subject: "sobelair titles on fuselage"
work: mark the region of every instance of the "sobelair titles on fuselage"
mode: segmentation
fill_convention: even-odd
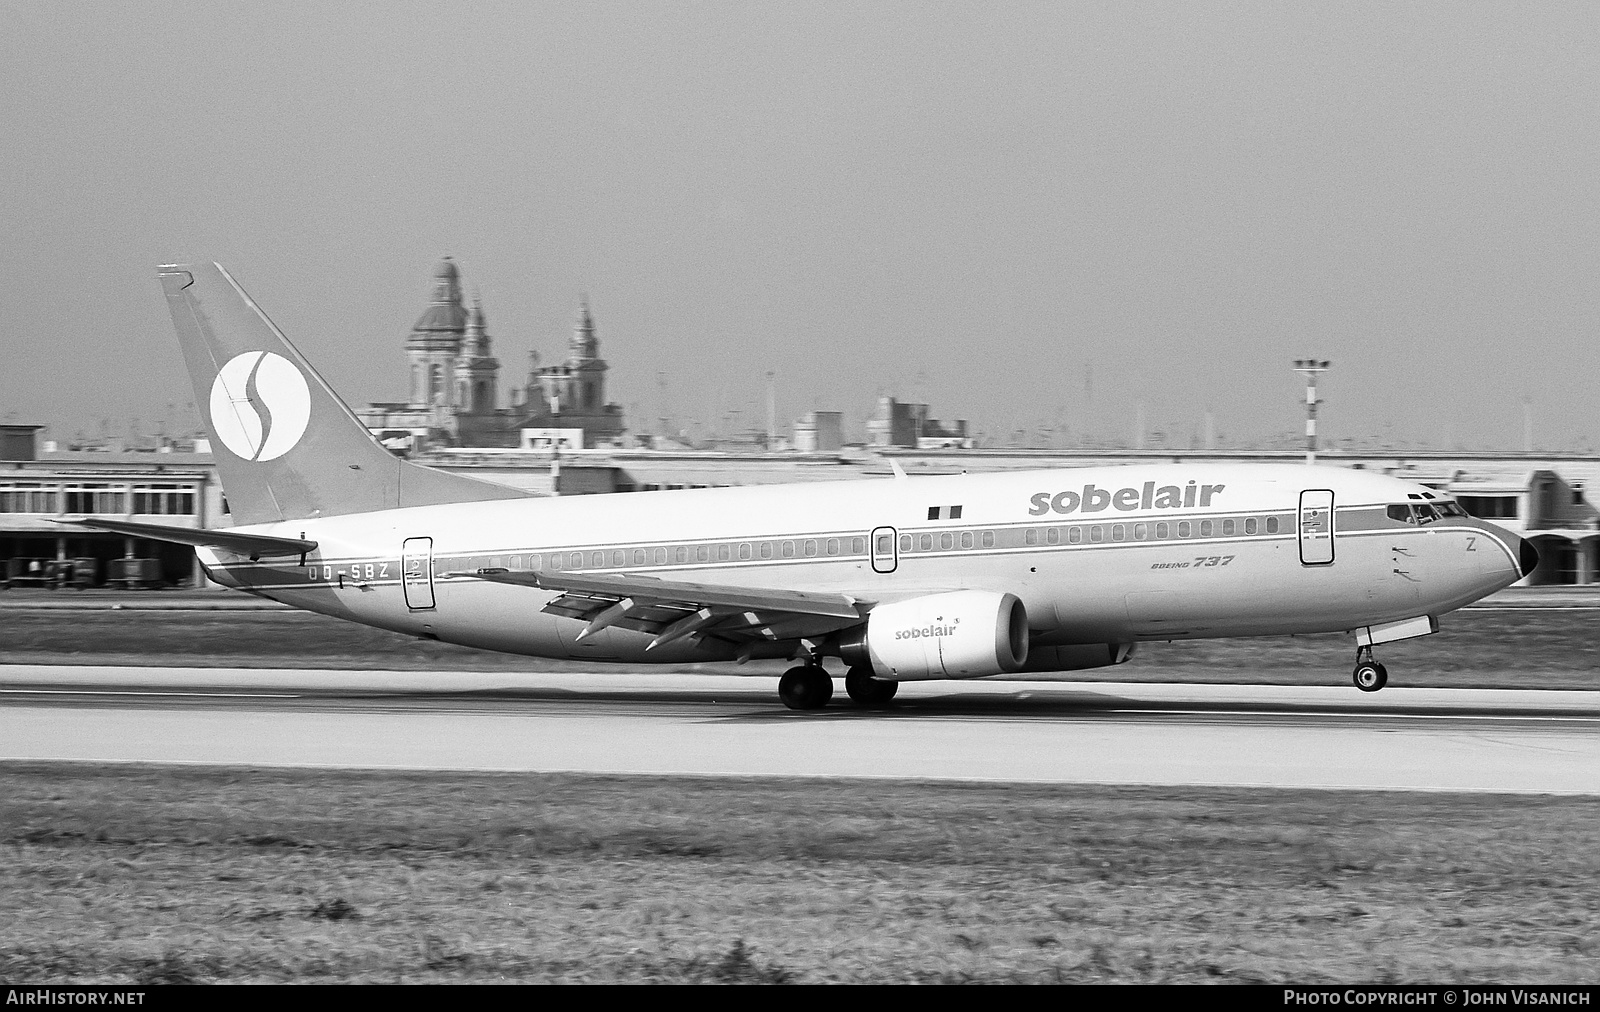
[[[1532,549],[1511,533],[1466,515],[1450,498],[1423,486],[1357,470],[1274,465],[1165,464],[962,475],[884,479],[549,498],[412,464],[385,451],[220,264],[162,267],[161,278],[237,527],[207,532],[90,519],[84,525],[195,545],[210,577],[228,586],[335,617],[451,643],[529,655],[651,664],[789,657],[799,662],[779,680],[781,700],[799,710],[826,705],[834,692],[824,659],[842,659],[847,692],[857,703],[884,703],[905,680],[992,677],[1047,679],[1126,661],[1139,640],[1347,631],[1357,640],[1355,683],[1381,689],[1387,676],[1372,647],[1437,630],[1437,617],[1512,583],[1537,561]]]

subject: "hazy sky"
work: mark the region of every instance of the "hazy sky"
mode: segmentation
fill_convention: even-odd
[[[503,378],[524,376],[530,346],[550,361],[563,353],[580,292],[591,299],[615,398],[649,431],[663,405],[678,424],[765,423],[765,372],[776,371],[782,421],[817,407],[865,418],[879,393],[924,401],[995,436],[1055,422],[1100,438],[1128,438],[1138,415],[1185,446],[1209,409],[1232,442],[1298,438],[1304,397],[1292,358],[1326,357],[1324,435],[1448,445],[1520,448],[1527,396],[1541,446],[1594,447],[1600,327],[1600,6],[1592,4],[671,3],[0,3],[0,268],[4,274],[0,418],[53,424],[56,435],[188,415],[193,400],[154,275],[156,263],[206,256],[223,262],[350,403],[405,397],[404,339],[427,303],[436,259],[455,255],[468,288],[481,291]]]

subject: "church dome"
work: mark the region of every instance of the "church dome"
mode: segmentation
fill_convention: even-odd
[[[460,333],[465,330],[468,320],[468,312],[463,303],[461,291],[459,270],[451,257],[445,257],[436,269],[434,276],[435,284],[432,302],[418,320],[413,329],[419,332],[445,332]]]

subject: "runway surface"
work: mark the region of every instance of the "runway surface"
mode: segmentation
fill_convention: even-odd
[[[1600,692],[1389,688],[1369,695],[1352,688],[1104,683],[941,682],[905,684],[891,709],[857,709],[839,691],[828,709],[801,714],[777,702],[774,678],[681,674],[532,674],[99,667],[0,665],[0,759],[325,767],[915,779],[1600,794]]]

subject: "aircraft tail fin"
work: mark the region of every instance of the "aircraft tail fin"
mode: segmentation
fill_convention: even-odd
[[[359,420],[219,263],[161,266],[160,278],[235,522],[245,524],[349,514],[401,507],[525,497],[521,490],[427,468],[396,458],[378,443]]]

